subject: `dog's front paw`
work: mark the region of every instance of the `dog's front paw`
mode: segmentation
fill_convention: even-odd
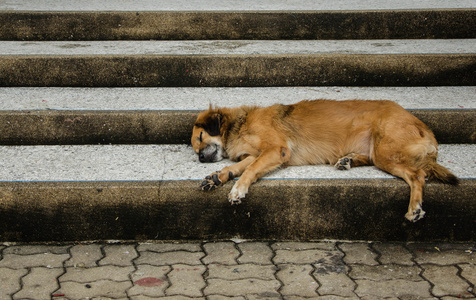
[[[344,158],[339,159],[337,163],[333,166],[337,169],[340,170],[348,170],[351,168],[352,160],[353,159],[346,157],[342,157]]]
[[[213,190],[217,187],[222,184],[221,180],[218,177],[218,172],[215,173],[209,176],[206,176],[204,180],[202,181],[201,186],[202,190],[208,191],[212,191]]]
[[[405,218],[409,220],[411,222],[416,222],[424,217],[425,213],[419,204],[416,209],[412,211],[409,211],[405,216]]]
[[[240,200],[244,198],[247,192],[247,189],[242,187],[238,186],[238,183],[234,185],[228,196],[228,199],[231,204],[232,205],[236,205],[241,204],[242,201]]]

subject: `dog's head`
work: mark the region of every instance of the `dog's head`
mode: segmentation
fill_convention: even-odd
[[[224,146],[222,127],[224,120],[224,115],[217,109],[210,109],[199,114],[193,128],[191,143],[193,148],[198,155],[200,162],[216,162],[221,160],[227,156]]]

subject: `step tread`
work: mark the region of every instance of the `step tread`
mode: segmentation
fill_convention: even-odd
[[[201,180],[207,175],[233,163],[228,160],[210,164],[199,163],[196,155],[190,146],[184,145],[87,145],[83,146],[0,146],[0,181],[6,182],[19,181],[162,181]],[[348,171],[339,171],[328,165],[317,166],[295,166],[282,169],[266,175],[266,179],[388,179],[395,178],[373,167],[365,167],[355,168]],[[476,152],[476,145],[443,145],[439,146],[439,162],[461,178],[476,179],[476,160],[471,158]]]
[[[210,40],[188,41],[41,41],[1,41],[0,46],[0,55],[65,55],[69,56],[80,55],[313,55],[336,54],[461,54],[476,53],[476,39],[417,39],[403,40],[398,40],[257,40]]]
[[[350,1],[346,0],[328,1],[319,0],[319,1],[308,0],[302,1],[268,0],[260,1],[246,0],[238,2],[229,0],[197,1],[180,0],[172,1],[139,0],[133,1],[117,1],[113,0],[93,1],[94,0],[80,1],[43,0],[41,1],[6,1],[0,3],[0,10],[49,11],[232,11],[301,10],[360,10],[405,9],[417,9],[476,8],[475,2],[471,0],[460,0],[450,1],[442,0],[432,1],[428,0],[422,1],[404,0],[400,1],[386,0],[380,0]]]
[[[377,100],[390,100],[395,101],[407,109],[476,109],[476,86],[458,86],[456,87],[344,87],[304,87],[210,88],[102,88],[20,87],[14,87],[0,88],[0,111],[29,111],[33,110],[44,111],[54,110],[81,111],[118,111],[152,110],[165,111],[196,110],[206,110],[210,104],[221,107],[247,105],[255,105],[266,106],[278,103],[285,104],[290,104],[307,99],[323,99],[346,100],[354,99]]]

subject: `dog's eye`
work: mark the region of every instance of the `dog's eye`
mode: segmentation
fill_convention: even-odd
[[[201,133],[200,131],[199,142],[201,143],[203,141],[202,138],[203,130]]]

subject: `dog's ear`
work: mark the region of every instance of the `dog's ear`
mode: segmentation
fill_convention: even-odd
[[[205,118],[205,120],[200,124],[196,124],[198,125],[204,129],[208,134],[212,136],[217,136],[221,134],[220,130],[222,123],[223,117],[220,113],[216,112],[216,113],[211,114]]]

